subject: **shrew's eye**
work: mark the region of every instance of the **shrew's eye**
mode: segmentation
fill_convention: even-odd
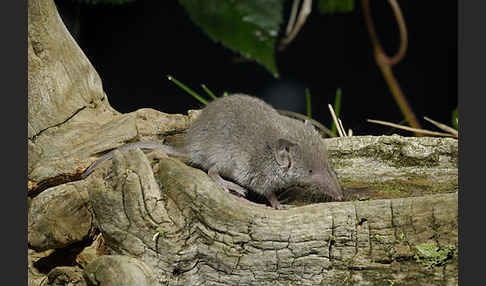
[[[309,171],[309,174],[312,174],[313,170],[311,168]]]

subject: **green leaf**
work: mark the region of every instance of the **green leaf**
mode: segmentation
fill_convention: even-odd
[[[327,14],[344,13],[353,11],[354,7],[354,0],[318,0],[318,10],[323,14]]]
[[[179,0],[179,3],[184,7],[192,21],[198,25],[213,40],[221,43],[225,46],[233,50],[238,52],[245,57],[256,61],[261,64],[267,69],[277,78],[278,74],[274,56],[275,47],[279,29],[282,22],[283,4],[283,0],[251,0],[247,1],[229,0],[207,0],[203,1],[189,0]]]
[[[458,108],[456,107],[452,112],[452,123],[453,129],[454,127],[457,131],[458,129]]]

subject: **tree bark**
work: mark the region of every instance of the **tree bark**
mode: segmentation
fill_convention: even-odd
[[[452,245],[457,246],[457,193],[453,193],[389,200],[380,200],[322,203],[282,210],[274,210],[263,205],[244,201],[223,191],[202,171],[189,167],[177,160],[168,158],[160,161],[157,167],[158,171],[154,177],[150,163],[139,149],[125,153],[117,152],[112,164],[112,169],[101,169],[91,178],[90,197],[99,226],[108,246],[113,251],[134,257],[151,264],[161,284],[203,285],[207,284],[216,285],[279,285],[296,284],[351,285],[357,282],[384,283],[388,280],[405,285],[440,285],[444,282],[453,283],[457,278],[457,262],[432,269],[428,269],[414,260],[415,251],[414,246],[424,243],[432,243],[442,246]],[[108,173],[113,175],[107,180]],[[437,277],[431,279],[431,273]]]
[[[169,115],[148,108],[123,115],[111,108],[96,72],[65,28],[52,1],[29,0],[29,50],[28,194],[29,198],[28,231],[29,285],[54,285],[60,283],[118,285],[329,285],[450,285],[457,284],[458,206],[457,164],[458,160],[457,140],[442,138],[408,138],[397,136],[359,136],[327,140],[331,163],[347,192],[347,202],[314,202],[303,193],[285,193],[280,196],[294,207],[283,210],[274,210],[261,203],[245,200],[225,192],[203,172],[157,151],[148,156],[139,150],[116,152],[113,160],[104,162],[86,180],[78,180],[83,170],[104,152],[131,141],[166,138],[187,128],[197,113]]]

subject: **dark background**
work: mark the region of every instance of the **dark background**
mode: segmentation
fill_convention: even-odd
[[[341,118],[346,129],[351,127],[355,135],[412,134],[408,132],[365,122],[367,118],[401,123],[403,118],[375,62],[371,45],[361,10],[360,1],[356,1],[354,12],[336,15],[320,15],[314,2],[312,12],[300,33],[286,49],[276,55],[280,79],[274,79],[270,73],[254,62],[239,62],[237,54],[210,39],[189,18],[177,1],[137,1],[119,6],[78,4],[71,1],[63,0],[55,2],[66,25],[99,74],[111,105],[117,110],[124,113],[147,107],[170,113],[186,113],[186,110],[200,108],[201,104],[167,79],[168,73],[201,94],[205,94],[200,85],[204,83],[219,96],[225,91],[246,93],[262,97],[277,107],[305,113],[304,89],[309,87],[312,97],[313,117],[329,127],[331,120],[326,104],[333,103],[337,88],[342,88]],[[437,130],[423,119],[423,115],[451,126],[451,112],[457,105],[457,1],[443,1],[439,3],[432,1],[399,1],[408,29],[409,44],[405,58],[392,69],[404,93],[424,128]],[[391,10],[386,1],[370,1],[374,22],[382,44],[389,55],[394,54],[398,48],[399,33]],[[290,7],[286,7],[284,20],[288,18]],[[286,1],[286,6],[290,5],[292,1]],[[288,97],[292,103],[286,103]]]

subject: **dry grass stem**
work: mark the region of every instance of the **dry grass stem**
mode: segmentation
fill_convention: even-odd
[[[424,116],[424,119],[436,126],[438,128],[444,131],[452,134],[456,137],[458,137],[458,131],[453,128],[441,123]]]
[[[341,119],[338,119],[339,125],[341,130],[344,135],[344,137],[347,137],[347,133],[346,133],[342,123]]]
[[[332,117],[337,130],[340,136],[340,137],[344,137],[343,131],[341,129],[338,121],[332,106],[330,105],[332,104],[328,104],[328,107],[330,111]]]
[[[397,124],[396,124],[389,122],[377,120],[367,119],[368,122],[384,125],[396,128],[413,132],[418,133],[435,136],[452,137],[458,137],[454,135],[449,133],[446,133],[431,131],[423,129],[414,128]]]

